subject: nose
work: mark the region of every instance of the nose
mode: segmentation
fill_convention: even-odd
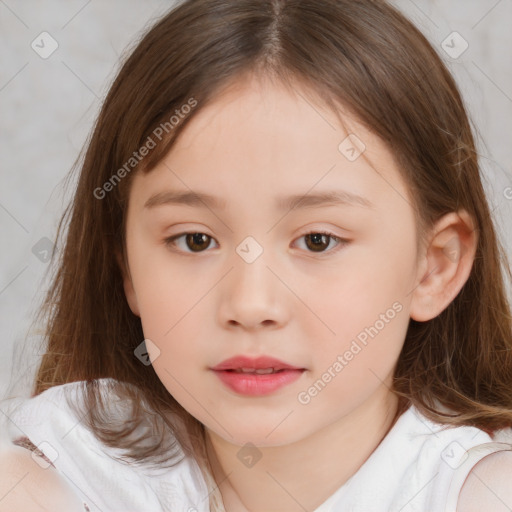
[[[256,261],[249,263],[240,258],[234,262],[234,266],[221,285],[221,302],[219,310],[220,321],[224,327],[231,328],[237,327],[249,330],[258,330],[264,328],[278,328],[283,326],[288,317],[288,305],[291,294],[278,276],[276,271],[268,266],[262,254]]]

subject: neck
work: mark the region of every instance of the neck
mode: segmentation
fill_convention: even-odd
[[[221,492],[226,512],[302,512],[306,510],[315,510],[354,474],[368,458],[393,426],[397,418],[398,398],[383,386],[374,395],[334,423],[293,444],[259,448],[262,456],[253,467],[244,467],[237,456],[240,446],[232,444],[206,428],[206,446],[214,478]]]

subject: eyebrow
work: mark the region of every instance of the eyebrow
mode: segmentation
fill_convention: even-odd
[[[278,197],[276,201],[276,208],[280,210],[288,210],[332,206],[358,206],[368,208],[374,208],[374,204],[367,199],[359,195],[343,190],[333,190],[304,195],[298,194],[282,197]],[[158,193],[152,196],[145,202],[144,207],[150,209],[158,206],[167,205],[181,205],[214,209],[225,209],[227,205],[226,201],[206,193],[168,190]]]

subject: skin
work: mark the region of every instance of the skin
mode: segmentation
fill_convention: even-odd
[[[76,489],[67,478],[56,469],[48,465],[46,461],[28,450],[14,445],[0,446],[0,512],[24,511],[29,512],[53,511],[84,512],[83,501],[77,496]]]
[[[382,141],[346,113],[342,119],[367,147],[360,157],[350,162],[337,147],[348,136],[335,114],[314,102],[298,84],[293,89],[254,78],[237,82],[196,115],[166,157],[148,175],[135,174],[131,189],[127,217],[127,269],[122,263],[126,296],[133,313],[140,316],[145,336],[154,343],[149,350],[155,372],[172,395],[191,414],[206,426],[209,454],[227,511],[276,512],[314,510],[361,467],[393,425],[398,400],[390,391],[393,372],[403,344],[410,317],[422,322],[436,316],[453,300],[470,274],[477,236],[465,211],[447,214],[430,230],[429,243],[418,251],[412,201],[391,154]],[[299,380],[265,397],[243,397],[227,388],[209,368],[233,355],[269,355],[306,370]],[[309,388],[349,349],[353,340],[397,303],[401,309],[327,384],[308,404],[300,403],[297,396]],[[275,197],[337,189],[359,194],[373,203],[372,209],[357,205],[334,205],[282,211],[275,208]],[[227,202],[225,210],[174,205],[143,208],[149,196],[170,189],[211,193]],[[264,249],[262,255],[248,264],[235,250],[248,235]],[[185,232],[209,234],[199,248],[183,236],[167,247],[164,239]],[[236,455],[248,441],[257,447],[250,452],[262,457],[249,468]],[[308,244],[304,235],[325,230],[348,242],[342,246],[333,239]],[[443,248],[448,244],[457,250],[457,258],[448,258]]]

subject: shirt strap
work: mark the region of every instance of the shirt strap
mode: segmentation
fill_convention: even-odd
[[[495,452],[512,450],[512,444],[499,442],[489,442],[474,446],[467,450],[460,459],[455,468],[450,468],[452,475],[446,496],[446,506],[443,512],[456,512],[460,492],[466,479],[473,468],[479,462],[485,457]]]

